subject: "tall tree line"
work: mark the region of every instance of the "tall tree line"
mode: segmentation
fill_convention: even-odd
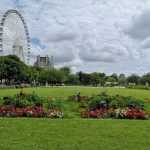
[[[20,60],[17,56],[10,55],[8,56],[0,56],[0,84],[10,85],[14,85],[23,83],[33,85],[31,86],[47,85],[45,84],[52,85],[63,85],[61,84],[70,85],[83,85],[88,86],[86,85],[97,86],[115,86],[140,85],[144,85],[149,86],[150,84],[150,73],[144,74],[146,75],[141,76],[134,74],[127,76],[124,74],[116,75],[118,74],[107,75],[104,73],[92,72],[94,73],[86,73],[84,72],[72,73],[70,69],[71,68],[65,67],[59,69],[53,68],[47,70],[45,69],[33,66],[28,66],[21,61]]]

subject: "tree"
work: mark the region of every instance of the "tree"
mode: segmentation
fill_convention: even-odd
[[[39,72],[38,81],[41,85],[46,85],[46,84],[49,80],[49,71],[47,70],[43,70],[45,69],[42,70]]]
[[[64,67],[59,69],[61,70],[59,71],[63,71],[66,76],[70,75],[71,71],[69,67]]]
[[[148,85],[149,87],[150,83],[150,73],[146,73],[148,74],[143,75],[140,80],[140,83],[143,85]]]
[[[139,83],[140,77],[138,75],[134,74],[130,75],[127,79],[128,85],[129,83],[133,83],[137,85]]]
[[[90,84],[92,84],[94,86],[98,86],[99,83],[100,85],[100,78],[99,73],[98,73],[94,72],[96,73],[91,73],[90,76]]]
[[[63,73],[64,79],[64,81],[63,82],[67,84],[68,83],[68,79],[71,73],[71,71],[69,67],[62,67],[64,68],[60,68],[61,74]]]
[[[61,84],[64,83],[65,79],[65,75],[63,71],[55,69],[51,69],[49,70],[44,70],[40,71],[39,78],[39,82],[43,85],[45,85],[47,83],[51,85]]]
[[[77,74],[79,78],[80,84],[82,84],[83,77],[83,73],[81,71],[77,73]]]
[[[8,84],[15,84],[16,82],[20,83],[25,81],[27,77],[26,71],[27,67],[23,62],[21,62],[17,56],[9,56],[11,55],[8,56],[0,57],[0,61],[2,64],[1,66],[0,64],[0,69],[1,73],[0,74],[1,78],[1,82],[3,80],[5,80],[5,83]]]
[[[85,73],[81,72],[78,73],[80,84],[83,85],[90,85],[91,84],[90,79],[90,74]]]
[[[115,79],[115,82],[118,82],[118,77],[116,73],[114,73],[109,77],[113,77],[111,78]]]
[[[106,74],[104,73],[99,73],[100,81],[100,85],[103,86],[105,85],[106,79]]]
[[[44,71],[43,70],[42,68],[36,67],[30,66],[32,67],[28,67],[27,71],[28,77],[28,81],[30,84],[35,86],[39,84],[39,80],[40,72]]]
[[[70,74],[68,77],[67,82],[66,80],[66,84],[71,85],[79,85],[80,84],[79,77],[77,74]]]
[[[0,57],[0,82],[2,83],[3,78],[4,80],[5,73],[5,69],[6,67],[4,63],[4,57]]]
[[[54,76],[57,84],[61,84],[65,82],[66,81],[66,77],[65,73],[61,70],[56,70],[55,68],[54,72]]]
[[[107,82],[111,82],[112,83],[116,82],[116,79],[114,77],[110,76],[108,76],[107,81]]]
[[[126,85],[126,78],[125,74],[120,74],[118,78],[119,85],[124,86]]]

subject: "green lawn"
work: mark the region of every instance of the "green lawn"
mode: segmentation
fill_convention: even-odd
[[[42,88],[38,88],[40,87],[34,88],[24,88],[24,92],[26,93],[30,93],[34,92],[41,96],[48,97],[48,96],[53,97],[61,97],[61,99],[77,94],[79,91],[81,94],[82,95],[91,95],[98,94],[102,92],[106,92],[111,95],[115,95],[117,94],[125,96],[132,96],[138,99],[145,100],[150,100],[150,90],[131,89],[123,88],[108,88],[92,87],[88,87],[74,86],[72,87],[60,87]],[[20,92],[20,89],[0,89],[0,97],[7,96],[11,96]],[[67,109],[65,109],[66,113],[67,111],[72,112],[73,111],[73,116],[69,116],[69,118],[73,118],[72,117],[76,116],[76,113],[75,113],[78,107],[78,106],[75,105],[75,103],[63,103],[66,105]],[[150,110],[150,103],[146,103],[145,106],[146,110]],[[78,117],[81,115],[77,114]],[[71,107],[73,108],[70,108]],[[70,114],[72,115],[71,113]]]
[[[29,93],[36,92],[38,95],[46,97],[48,96],[53,97],[60,97],[65,98],[69,96],[71,96],[77,94],[79,91],[81,94],[82,95],[91,95],[98,94],[102,92],[106,92],[111,95],[115,95],[117,94],[125,96],[132,96],[138,99],[144,100],[146,99],[150,99],[150,90],[131,89],[121,88],[108,88],[92,87],[88,87],[74,86],[72,87],[60,87],[42,88],[24,88],[24,92],[27,93]],[[20,92],[20,89],[0,89],[0,97],[5,96],[11,96]],[[77,106],[75,106],[75,103],[65,103],[66,107],[67,107],[67,111],[72,112],[75,110],[73,109],[77,109]],[[150,103],[146,103],[145,106],[146,110],[150,110]],[[70,112],[71,117],[70,115],[69,118],[76,116],[76,113],[71,114]],[[78,117],[81,115],[77,114]],[[73,106],[72,107],[72,108],[69,107]],[[74,110],[69,110],[72,109]],[[67,106],[68,104],[68,108]]]
[[[149,135],[150,127],[150,121],[146,120],[142,120],[138,121],[134,120],[101,120],[79,119],[80,115],[76,113],[79,107],[77,103],[71,101],[66,103],[64,100],[66,114],[69,114],[68,118],[75,118],[73,119],[64,119],[60,120],[42,119],[19,118],[9,119],[11,118],[0,119],[0,150],[86,150],[146,150],[150,150],[150,133]],[[80,91],[82,95],[88,95],[97,94],[103,91],[105,91],[111,94],[119,94],[127,96],[133,96],[141,99],[150,98],[150,91],[146,90],[117,89],[113,88],[100,88],[78,87],[64,88],[30,88],[24,89],[25,92],[30,93],[34,91],[42,96],[65,97],[75,94]],[[6,96],[13,95],[20,91],[15,89],[0,89],[0,96]]]
[[[149,135],[150,127],[150,121],[140,121],[118,120],[81,120],[83,119],[75,120],[60,120],[38,119],[0,119],[0,149],[3,150],[86,150],[145,150],[150,150],[150,133]]]
[[[118,94],[126,96],[132,96],[141,99],[150,99],[150,90],[145,90],[133,89],[129,89],[111,88],[101,88],[83,87],[55,87],[53,88],[28,88],[24,89],[25,92],[30,93],[34,91],[38,94],[42,96],[46,96],[61,97],[65,97],[76,94],[76,93],[80,91],[82,95],[90,95],[97,94],[104,91],[108,92],[108,93],[113,95]],[[13,95],[20,91],[20,89],[0,89],[0,96],[6,96]]]

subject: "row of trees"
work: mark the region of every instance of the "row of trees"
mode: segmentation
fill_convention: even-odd
[[[7,56],[1,56],[0,59],[0,83],[3,84],[9,85],[18,84],[24,83],[34,85],[38,84],[43,85],[47,83],[51,84],[62,83],[65,81],[65,72],[62,70],[55,69],[53,68],[49,70],[47,70],[40,68],[32,66],[28,66],[21,61],[20,60],[17,56],[11,55]]]
[[[14,85],[24,83],[37,86],[38,85],[47,85],[45,84],[54,85],[60,85],[64,84],[69,85],[82,85],[103,86],[112,86],[116,85],[125,86],[130,84],[141,85],[150,85],[150,73],[148,73],[142,76],[139,76],[135,74],[131,75],[127,77],[123,74],[118,75],[116,74],[109,75],[109,76],[104,73],[96,73],[98,72],[90,73],[79,72],[75,74],[74,75],[68,67],[65,67],[58,69],[53,68],[48,70],[40,68],[33,66],[28,66],[21,61],[18,57],[11,55],[8,56],[1,56],[0,59],[0,83],[3,84],[10,85]]]

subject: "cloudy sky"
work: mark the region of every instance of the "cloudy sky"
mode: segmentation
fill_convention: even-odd
[[[39,54],[44,55],[53,55],[54,59],[55,65],[59,67],[65,65],[71,67],[73,71],[78,71],[80,70],[88,72],[95,72],[93,71],[109,73],[115,72],[120,73],[122,72],[127,74],[136,73],[142,74],[146,72],[150,72],[150,0],[0,0],[0,12],[3,13],[9,9],[18,9],[24,17],[28,26],[32,43],[32,59],[34,60],[35,56]]]

